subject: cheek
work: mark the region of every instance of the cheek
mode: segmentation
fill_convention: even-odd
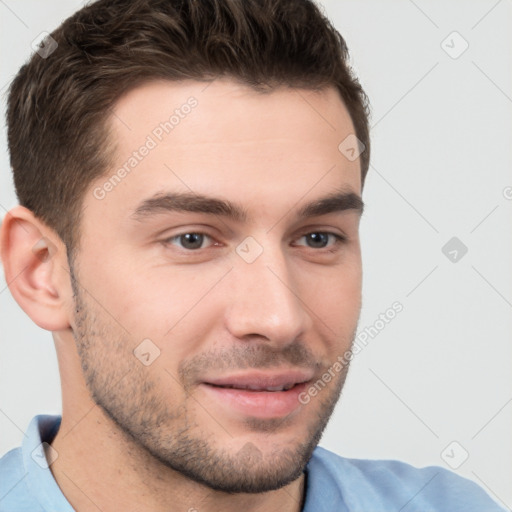
[[[340,282],[340,287],[324,291],[322,302],[317,302],[322,305],[320,311],[325,311],[325,315],[322,317],[327,325],[335,332],[340,333],[344,341],[350,342],[359,318],[361,306],[361,288],[359,284],[354,282],[348,282],[345,280]]]
[[[346,325],[348,329],[352,323],[357,321],[361,305],[362,279],[361,263],[355,258],[352,263],[331,268],[318,270],[314,273],[310,272],[304,273],[301,282],[302,296],[305,302],[311,309],[315,313],[330,326],[334,329],[341,325]]]
[[[126,266],[122,267],[120,259],[117,265],[102,265],[101,274],[96,274],[90,284],[97,299],[116,321],[116,326],[120,325],[129,332],[132,340],[136,344],[148,338],[161,349],[162,362],[178,361],[199,349],[221,315],[222,303],[212,287],[219,279],[220,270],[213,269],[211,273],[190,269],[164,267],[143,269],[142,265],[137,271]]]
[[[350,347],[356,331],[361,309],[361,292],[362,278],[360,265],[355,264],[351,267],[344,266],[335,271],[333,269],[321,279],[315,279],[317,285],[309,287],[312,291],[304,296],[304,301],[310,308],[309,312],[314,322],[314,329],[319,333],[323,340],[323,349],[328,360],[334,361],[338,355],[342,354]],[[307,282],[314,283],[309,277]]]

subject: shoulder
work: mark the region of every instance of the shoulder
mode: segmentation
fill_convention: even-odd
[[[42,510],[37,502],[34,502],[27,486],[27,478],[28,473],[25,470],[23,461],[22,448],[18,447],[11,450],[0,458],[0,512],[10,512],[15,511],[17,512],[30,511],[36,512]]]
[[[348,510],[370,510],[377,512],[395,510],[409,511],[436,512],[447,510],[451,512],[502,512],[503,510],[475,483],[441,467],[435,466],[417,468],[403,462],[391,460],[366,460],[345,458],[317,446],[308,465],[308,493],[330,496],[331,502],[342,500]]]
[[[65,501],[48,467],[42,443],[46,442],[50,443],[59,427],[61,416],[39,415],[31,419],[23,439],[22,446],[12,449],[0,458],[0,512],[41,512],[45,510],[61,511],[66,510],[72,510]]]
[[[23,475],[23,465],[21,448],[19,447],[10,450],[0,458],[0,497],[3,497],[10,484],[19,480]]]

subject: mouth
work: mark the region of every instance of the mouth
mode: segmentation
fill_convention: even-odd
[[[261,391],[273,392],[286,391],[298,384],[292,382],[281,386],[267,386],[249,385],[243,386],[245,385],[221,385],[209,384],[215,387],[225,388],[230,389],[240,389],[252,391],[258,391],[263,392]]]
[[[276,372],[255,372],[240,374],[219,378],[209,379],[199,385],[214,403],[229,413],[245,417],[249,416],[259,418],[277,418],[287,416],[300,408],[301,404],[298,398],[300,393],[304,390],[313,377],[313,372],[300,370]]]

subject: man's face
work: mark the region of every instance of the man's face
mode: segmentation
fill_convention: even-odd
[[[89,393],[124,433],[163,464],[213,488],[231,492],[259,492],[278,488],[299,477],[331,414],[345,379],[347,366],[333,366],[353,342],[360,309],[361,262],[358,232],[360,213],[352,201],[347,209],[338,199],[319,203],[319,199],[352,193],[361,196],[360,162],[347,160],[337,147],[354,130],[349,115],[333,88],[318,93],[283,88],[264,95],[234,82],[218,80],[211,84],[155,82],[135,89],[118,102],[111,120],[112,136],[117,145],[114,165],[104,177],[93,182],[85,197],[80,246],[72,265],[76,312],[72,325]],[[198,195],[232,204],[233,209],[199,200]],[[320,379],[315,397],[307,391]],[[190,195],[179,202],[175,194]]]

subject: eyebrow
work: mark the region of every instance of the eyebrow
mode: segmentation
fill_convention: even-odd
[[[216,215],[220,215],[238,222],[246,222],[249,216],[247,210],[240,205],[223,199],[192,193],[178,193],[157,194],[141,202],[130,216],[137,221],[142,221],[149,217],[159,214],[170,212],[189,212]],[[300,219],[329,214],[335,212],[341,212],[349,210],[355,211],[361,216],[364,209],[364,203],[359,195],[351,191],[342,190],[314,200],[300,207],[296,215]]]

